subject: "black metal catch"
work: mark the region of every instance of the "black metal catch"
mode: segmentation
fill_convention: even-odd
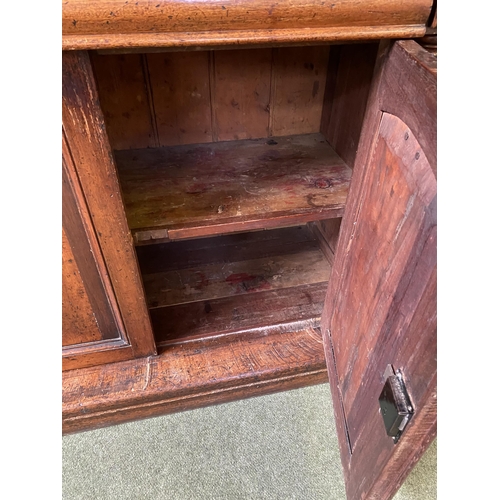
[[[387,435],[393,438],[395,444],[398,442],[401,435],[414,413],[414,409],[411,404],[400,369],[395,372],[392,365],[388,365],[385,372],[386,382],[379,397],[380,410],[386,429]]]

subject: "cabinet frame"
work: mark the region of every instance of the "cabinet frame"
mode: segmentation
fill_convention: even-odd
[[[347,489],[348,498],[391,498],[436,434],[436,370],[430,365],[428,398],[419,404],[419,413],[381,468],[373,472],[367,460],[351,449],[347,422],[331,347],[332,321],[339,280],[344,268],[351,231],[359,209],[358,202],[364,197],[366,169],[374,149],[374,135],[385,112],[397,116],[414,132],[436,176],[436,136],[435,59],[413,41],[381,42],[355,164],[354,175],[338,242],[327,241],[337,252],[329,257],[334,263],[321,326],[323,344],[318,329],[250,336],[235,351],[229,340],[215,339],[203,344],[172,345],[157,354],[131,234],[128,228],[112,151],[109,145],[88,53],[66,50],[63,55],[63,130],[67,141],[66,162],[72,162],[88,208],[90,220],[111,281],[124,330],[123,339],[102,353],[82,352],[67,358],[63,378],[63,432],[75,432],[197,407],[319,383],[327,381],[326,357]],[[247,36],[240,30],[204,33],[203,26],[188,39],[181,38],[185,27],[180,24],[177,32],[162,29],[148,34],[131,32],[123,35],[104,28],[106,19],[95,19],[94,33],[87,33],[81,23],[75,33],[66,21],[63,38],[65,49],[132,49],[140,47],[215,48],[236,43],[235,35],[253,46],[363,40],[405,36],[423,36],[432,2],[420,0],[412,3],[415,24],[391,26],[384,21],[358,30],[347,22],[345,26],[317,27],[305,36],[301,26],[293,26],[293,14],[287,21],[289,25],[272,33],[256,30]],[[429,323],[427,330],[431,356],[435,327],[435,271],[423,286],[421,320]],[[241,359],[251,359],[255,352],[270,360],[277,351],[281,360],[268,369],[264,364],[251,370],[241,364]],[[215,353],[216,362],[208,368],[203,365],[207,350]],[[289,345],[295,345],[303,356],[287,358],[286,353]],[[172,8],[185,13],[185,6],[170,2]],[[420,108],[408,105],[408,101],[419,104]],[[261,18],[274,19],[271,12]],[[66,17],[72,5],[65,10]]]

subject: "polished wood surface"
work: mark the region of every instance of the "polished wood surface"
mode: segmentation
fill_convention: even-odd
[[[348,497],[354,499],[373,498],[390,499],[436,434],[436,162],[435,139],[436,117],[436,75],[428,55],[417,43],[404,41],[380,48],[374,86],[370,99],[332,271],[331,284],[326,296],[322,328]],[[402,371],[416,413],[397,445],[387,435],[379,412],[378,397],[385,382],[384,371],[388,363]]]
[[[88,49],[133,46],[201,46],[248,43],[295,42],[370,39],[422,36],[431,11],[432,0],[339,0],[333,3],[317,0],[278,2],[267,0],[219,0],[214,2],[177,0],[159,0],[152,3],[145,0],[132,1],[116,0],[63,0],[62,18],[63,49]]]
[[[67,372],[63,373],[63,433],[71,433],[194,408],[326,382],[327,378],[321,335],[315,329],[306,329],[295,332],[276,332],[269,334],[241,335],[235,340],[233,336],[169,346],[157,356]]]
[[[105,272],[109,277],[124,327],[122,342],[113,352],[121,359],[154,354],[156,350],[131,236],[127,225],[112,153],[106,136],[104,121],[98,102],[97,92],[88,55],[83,52],[63,52],[63,129],[65,138],[63,151],[66,162],[72,168],[80,186],[86,207],[90,216],[89,220],[105,265]],[[94,355],[94,362],[109,362],[115,358],[107,352]],[[72,357],[67,357],[67,368],[72,367]]]
[[[278,137],[270,139],[223,142],[208,144],[115,152],[128,222],[136,242],[148,242],[160,238],[181,239],[255,229],[273,228],[340,216],[343,212],[350,181],[351,171],[319,133],[300,136]]]

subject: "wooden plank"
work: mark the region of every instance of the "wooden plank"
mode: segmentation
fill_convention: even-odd
[[[261,138],[269,136],[269,113],[272,49],[260,49],[256,50],[244,50],[220,51],[214,53],[214,87],[212,88],[215,120],[215,134],[216,140],[221,141]]]
[[[309,224],[313,233],[317,238],[321,249],[332,266],[338,240],[341,222],[341,218],[336,219],[330,219],[318,221]]]
[[[330,110],[330,117],[323,116],[321,132],[343,160],[351,167],[353,167],[359,142],[366,106],[371,85],[378,44],[356,44],[343,46],[340,53],[340,58],[336,67],[333,60],[330,66],[330,71],[335,73],[335,87],[331,103],[327,103],[324,109],[325,114]]]
[[[331,4],[322,0],[290,0],[286,2],[274,2],[270,0],[225,0],[223,4],[201,0],[160,0],[154,3],[144,0],[126,3],[121,0],[66,0],[63,5],[62,17],[64,49],[98,48],[128,46],[192,46],[197,47],[210,45],[272,42],[321,40],[326,42],[334,40],[354,40],[368,37],[372,39],[422,36],[432,5],[432,0],[408,0],[404,2],[397,0],[341,0]]]
[[[150,311],[153,328],[158,347],[198,339],[255,332],[296,331],[311,327],[315,328],[319,326],[327,287],[327,281],[317,283],[264,291],[260,288],[257,293],[251,288],[243,294],[205,300],[166,307],[153,308]],[[249,279],[250,286],[255,281]],[[262,285],[257,281],[257,288]]]
[[[320,250],[317,248],[290,255],[280,255],[273,257],[203,265],[186,269],[143,275],[143,281],[149,308],[222,298],[237,295],[246,295],[266,290],[272,290],[297,286],[306,283],[327,282],[331,268]]]
[[[63,433],[76,432],[169,413],[321,383],[327,380],[323,347],[320,334],[312,328],[296,332],[277,332],[267,335],[242,335],[235,341],[234,337],[229,337],[169,346],[164,352],[156,356],[63,373]]]
[[[311,232],[305,225],[271,230],[240,233],[189,240],[175,241],[162,244],[140,246],[136,248],[137,256],[142,274],[159,273],[217,263],[236,262],[249,259],[270,258],[285,254],[290,255],[310,250],[316,249],[318,244]]]
[[[142,56],[138,54],[101,56],[91,53],[91,59],[94,71],[99,95],[99,99],[106,123],[106,129],[112,149],[132,149],[158,146],[155,135],[153,120],[151,113],[147,85],[147,81],[143,72]]]
[[[273,68],[272,77],[273,93],[270,135],[279,136],[316,133],[320,131],[320,125],[327,73],[329,46],[311,46],[309,47],[278,48],[273,50]]]
[[[319,134],[261,140],[237,141],[214,144],[115,152],[120,176],[128,222],[136,241],[165,237],[178,239],[298,224],[315,220],[342,216],[350,181],[351,171]]]
[[[326,86],[325,88],[323,106],[320,127],[320,131],[324,136],[328,129],[332,116],[332,111],[333,101],[337,79],[338,68],[340,59],[340,55],[343,47],[339,45],[332,45],[330,48],[327,70]]]
[[[160,146],[165,146],[211,142],[212,134],[209,77],[209,52],[185,52],[154,54],[146,55],[149,74]]]

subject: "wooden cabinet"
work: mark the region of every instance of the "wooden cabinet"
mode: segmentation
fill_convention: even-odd
[[[264,2],[203,3],[204,19],[194,17],[195,3],[159,2],[165,13],[153,15],[141,1],[133,11],[125,5],[113,21],[99,9],[71,1],[64,5],[63,100],[63,244],[64,322],[63,431],[72,432],[329,381],[349,498],[390,498],[436,434],[436,58],[412,40],[392,42],[383,38],[423,36],[432,5],[424,0],[404,4],[367,0],[360,11],[358,2],[339,2],[335,16],[318,5],[289,2],[279,16]],[[412,414],[397,443],[387,435],[378,400],[388,377],[388,365],[402,375],[408,394]],[[252,9],[256,16],[240,17],[242,4]],[[239,36],[247,48],[231,48]],[[119,3],[107,0],[112,12]]]

